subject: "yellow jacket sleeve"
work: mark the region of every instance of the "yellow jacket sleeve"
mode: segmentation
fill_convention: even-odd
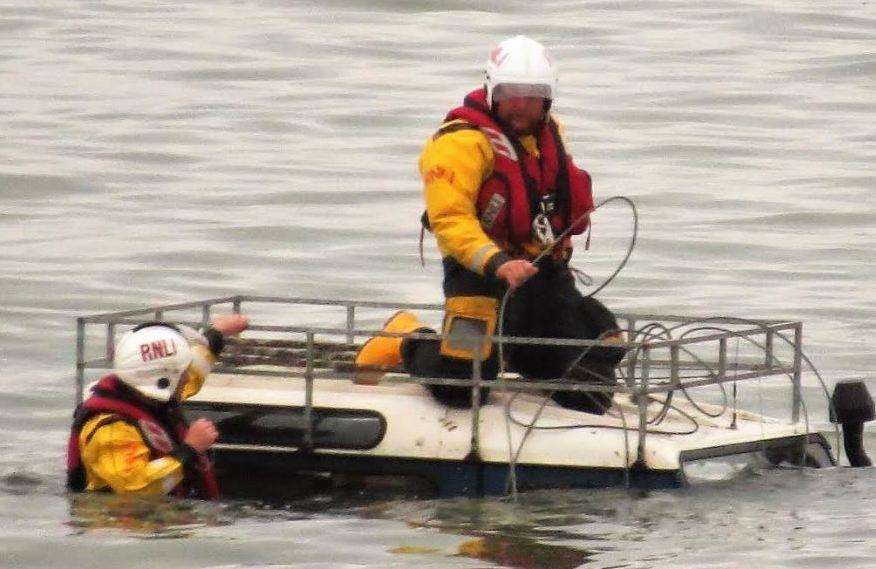
[[[492,173],[494,155],[486,136],[476,129],[462,128],[429,139],[420,157],[419,168],[424,184],[424,194],[428,219],[442,255],[452,257],[462,265],[479,274],[484,274],[489,261],[502,251],[497,245],[483,230],[477,216],[476,205],[478,193],[482,184]]]
[[[150,451],[137,428],[122,420],[111,421],[113,416],[108,414],[99,414],[84,424],[79,440],[82,460],[86,470],[87,490],[100,490],[108,487],[117,494],[155,495],[166,494],[173,490],[184,478],[183,464],[176,458],[168,456],[150,461]]]

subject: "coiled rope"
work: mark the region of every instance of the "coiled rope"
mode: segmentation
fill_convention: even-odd
[[[510,404],[516,396],[512,396],[506,403],[505,410],[505,420],[509,454],[509,473],[508,480],[512,496],[516,502],[517,494],[516,461],[528,436],[546,404],[548,397],[543,401],[531,426],[526,429],[516,452],[514,452],[511,437],[511,421]],[[615,270],[599,287],[587,294],[585,298],[592,297],[610,284],[626,265],[637,243],[638,229],[638,213],[635,204],[630,198],[623,196],[612,196],[598,203],[594,209],[594,212],[609,203],[616,201],[621,201],[627,204],[631,208],[633,219],[633,229],[631,239],[625,255]],[[557,245],[561,243],[571,234],[572,230],[590,216],[591,212],[587,212],[574,220],[569,227],[558,236],[551,245],[539,254],[531,263],[535,265],[554,250]],[[497,335],[501,337],[503,333],[504,315],[508,300],[515,290],[509,287],[503,296],[498,314]],[[504,378],[504,342],[500,341],[498,347],[499,378]],[[625,434],[625,484],[629,486],[629,443],[628,438]],[[576,269],[574,271],[581,281],[581,274],[589,281],[589,277]],[[581,354],[582,358],[592,349],[591,345]],[[619,413],[626,427],[624,414],[621,409]],[[580,358],[571,365],[578,364]]]
[[[531,420],[527,422],[515,418],[510,407],[519,394],[515,393],[505,401],[504,410],[509,457],[508,485],[513,499],[517,498],[516,465],[525,443],[533,430],[556,430],[590,428],[622,430],[624,434],[624,482],[628,489],[630,482],[630,455],[629,432],[637,429],[627,425],[626,418],[622,408],[615,401],[608,407],[589,394],[591,401],[607,413],[616,407],[622,426],[610,426],[599,424],[585,424],[538,426],[537,422],[554,391],[544,396]],[[695,332],[710,331],[732,332],[729,328],[713,325],[720,323],[742,323],[764,327],[762,323],[748,319],[718,316],[685,322],[670,328],[658,323],[652,323],[632,332],[635,338],[656,339],[672,339],[673,333],[678,328],[701,322],[705,325],[686,330],[680,335],[679,340]],[[672,403],[673,392],[669,392],[663,401],[648,395],[648,401],[662,403],[662,408],[654,417],[646,421],[650,425],[660,424],[671,409],[690,422],[692,426],[688,431],[672,431],[647,428],[647,434],[682,435],[692,434],[698,430],[699,424],[696,418]],[[600,286],[584,296],[592,297],[610,284],[626,265],[637,243],[638,229],[638,215],[634,202],[625,196],[614,196],[599,203],[596,209],[614,201],[623,201],[631,207],[633,218],[633,231],[626,254],[615,270]],[[728,406],[726,387],[719,383],[723,400],[719,412],[711,413],[701,407],[684,387],[679,387],[685,398],[697,411],[710,418],[716,418],[726,413]],[[536,264],[553,250],[585,216],[581,216],[562,233],[551,246],[536,257],[531,263]],[[830,406],[832,405],[826,384],[817,368],[801,348],[802,359],[818,379]],[[502,336],[504,316],[508,300],[515,290],[509,288],[503,297],[498,316],[497,335]],[[511,423],[525,429],[517,449],[512,448]],[[682,347],[682,350],[708,371],[708,377],[717,378],[717,373],[697,355]],[[593,283],[588,274],[573,267],[569,268],[584,286],[589,286]],[[809,413],[805,401],[801,398],[800,402],[803,413],[806,441],[810,432]],[[504,377],[504,366],[503,341],[498,344],[499,378]],[[574,367],[594,346],[586,348],[569,368]],[[794,346],[794,342],[780,332],[775,334],[789,345]],[[805,465],[805,443],[801,447],[800,465]],[[635,362],[644,347],[640,346],[631,356]],[[763,345],[749,338],[745,339],[760,349],[766,349]],[[839,428],[835,427],[839,447]],[[734,381],[734,403],[735,407],[736,385]],[[773,361],[779,363],[778,359],[773,355]]]

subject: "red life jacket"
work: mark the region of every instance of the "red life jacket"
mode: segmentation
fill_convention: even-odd
[[[163,416],[163,420],[159,419],[154,413],[131,396],[117,377],[111,374],[103,377],[93,389],[94,394],[84,401],[76,410],[68,444],[67,459],[67,486],[70,490],[81,491],[85,489],[85,470],[81,460],[79,441],[82,428],[86,422],[96,415],[106,413],[112,414],[140,429],[144,443],[149,447],[153,460],[169,455],[184,440],[188,427],[181,414]],[[171,493],[183,498],[218,499],[220,494],[218,484],[210,461],[206,456],[198,454],[197,480],[184,479]]]
[[[499,243],[522,245],[532,241],[532,225],[534,217],[541,211],[540,203],[544,197],[555,205],[548,215],[555,235],[559,235],[574,223],[571,234],[582,234],[589,225],[588,213],[594,210],[590,175],[577,167],[566,153],[555,121],[550,117],[537,135],[537,143],[541,156],[537,158],[529,154],[516,137],[510,134],[493,118],[487,106],[484,88],[468,93],[462,106],[447,113],[445,122],[461,119],[475,126],[487,137],[494,152],[493,175],[481,185],[476,204],[478,217],[486,233]],[[448,130],[456,130],[452,124]]]

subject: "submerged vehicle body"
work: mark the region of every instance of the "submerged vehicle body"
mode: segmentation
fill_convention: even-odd
[[[620,381],[614,386],[553,381],[531,381],[508,372],[489,382],[481,379],[475,364],[470,380],[410,377],[402,368],[369,370],[382,377],[377,385],[364,385],[352,358],[365,339],[384,332],[357,324],[378,322],[399,308],[440,315],[441,305],[368,302],[245,296],[238,296],[78,318],[77,401],[83,397],[88,369],[112,370],[115,335],[147,320],[164,320],[194,325],[209,322],[212,313],[244,311],[254,322],[241,338],[230,339],[223,357],[199,394],[183,404],[187,417],[210,417],[221,433],[213,454],[222,484],[257,496],[265,485],[295,485],[296,475],[413,477],[427,483],[441,496],[497,494],[544,488],[588,488],[621,485],[650,488],[681,487],[710,459],[823,467],[837,464],[824,436],[810,430],[801,396],[802,326],[800,322],[622,314],[617,319],[625,326],[627,355],[618,367]],[[742,385],[761,387],[766,382],[789,388],[790,419],[769,418],[740,408]],[[614,391],[614,403],[600,416],[559,406],[548,394],[555,391]],[[434,400],[423,383],[466,385],[472,390],[471,409],[447,408]],[[495,337],[492,342],[594,346],[598,341]],[[102,356],[89,359],[89,344],[99,334]],[[288,324],[303,319],[321,326]],[[489,395],[481,401],[481,387],[490,387]]]

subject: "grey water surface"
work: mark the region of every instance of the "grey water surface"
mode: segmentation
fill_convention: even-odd
[[[73,399],[74,319],[81,315],[236,294],[440,302],[440,265],[433,241],[426,237],[426,268],[419,266],[417,247],[421,201],[416,162],[420,148],[445,113],[477,85],[488,48],[505,37],[522,32],[548,44],[562,67],[555,109],[566,127],[569,149],[593,176],[598,200],[621,194],[636,201],[640,219],[637,246],[627,267],[599,297],[611,307],[627,311],[803,320],[807,351],[830,386],[839,379],[863,378],[876,393],[876,172],[876,9],[870,1],[590,1],[340,0],[291,2],[0,0],[0,433],[0,567],[671,567],[876,567],[876,475],[872,469],[746,471],[729,480],[668,492],[550,491],[509,498],[438,500],[381,490],[313,491],[286,505],[229,502],[215,505],[69,498],[63,491],[64,448]],[[579,243],[573,262],[600,283],[621,260],[631,237],[630,210],[614,202],[595,213],[591,250]],[[829,432],[821,388],[809,372],[804,388],[814,428]],[[787,390],[746,387],[767,414],[785,414]],[[876,455],[872,428],[866,446]]]

